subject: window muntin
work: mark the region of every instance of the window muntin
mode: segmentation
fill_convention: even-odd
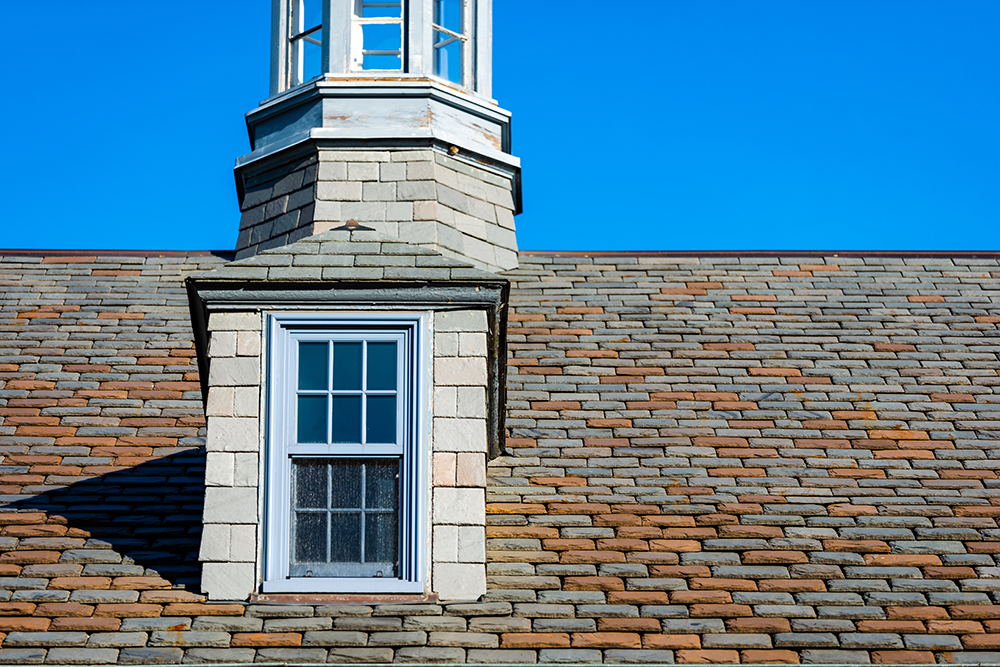
[[[290,577],[351,577],[397,577],[399,545],[399,458],[294,458],[292,462],[292,504]]]
[[[433,13],[432,36],[434,75],[460,85],[467,85],[467,66],[469,46],[469,26],[471,22],[468,12],[468,0],[433,0]]]
[[[403,70],[404,16],[403,0],[389,1],[355,0],[352,37],[351,69],[355,71],[370,70]]]
[[[322,0],[289,0],[289,30],[287,51],[289,56],[288,79],[288,87],[296,86],[322,74],[322,47],[323,43],[322,18]]]
[[[358,340],[302,340],[297,344],[299,381],[296,393],[296,445],[322,444],[329,445],[352,444],[364,448],[370,445],[400,445],[402,437],[398,395],[399,373],[402,363],[402,336],[378,334]]]
[[[423,467],[418,448],[422,417],[418,410],[421,319],[327,320],[306,317],[274,316],[271,327],[270,387],[270,415],[266,492],[264,592],[421,592],[421,519]]]

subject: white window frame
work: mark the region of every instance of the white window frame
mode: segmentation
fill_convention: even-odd
[[[346,314],[300,315],[269,315],[267,371],[268,375],[267,432],[263,494],[263,593],[424,593],[426,563],[428,488],[426,435],[429,317],[426,313],[354,313]],[[320,458],[334,454],[349,458],[364,456],[400,456],[400,512],[399,577],[290,577],[291,483],[292,455]],[[296,424],[295,391],[297,384],[296,341],[301,340],[334,340],[347,334],[354,338],[376,329],[382,332],[399,332],[406,341],[406,349],[400,349],[406,367],[396,369],[406,377],[405,386],[399,388],[397,410],[408,415],[399,422],[401,438],[398,445],[367,445],[351,448],[342,446],[293,444]]]
[[[350,60],[350,70],[355,73],[366,72],[404,72],[407,68],[407,0],[389,0],[389,2],[400,4],[400,17],[384,17],[362,18],[362,3],[373,4],[379,4],[377,0],[351,0],[352,8]],[[398,24],[400,29],[400,46],[399,51],[400,67],[396,69],[364,69],[364,55],[392,55],[396,52],[386,51],[368,51],[364,50],[363,26],[378,24],[388,25]]]
[[[458,86],[465,89],[472,90],[477,90],[476,72],[477,50],[475,46],[477,30],[477,0],[459,0],[461,5],[462,33],[457,33],[435,23],[433,19],[433,7],[430,13],[430,33],[429,44],[430,52],[428,66],[428,70],[434,78],[452,86]],[[437,49],[434,37],[434,32],[442,32],[461,42],[462,56],[462,70],[460,82],[454,82],[447,78],[438,75],[436,66],[437,60]],[[430,0],[432,5],[438,0]]]

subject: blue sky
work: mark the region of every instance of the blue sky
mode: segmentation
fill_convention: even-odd
[[[525,212],[516,219],[522,249],[1000,249],[1000,2],[985,0],[666,0],[637,2],[495,0],[495,98],[514,113],[513,148],[522,161]],[[232,171],[234,158],[249,151],[243,116],[268,94],[269,0],[213,0],[207,3],[98,0],[53,1],[0,3],[0,61],[6,90],[0,110],[1,248],[231,249],[235,242],[239,216]]]

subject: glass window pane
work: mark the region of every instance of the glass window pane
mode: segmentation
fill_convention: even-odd
[[[328,386],[328,363],[329,345],[325,342],[301,342],[298,346],[299,357],[298,364],[299,381],[298,386],[299,390],[326,390]]]
[[[364,18],[384,18],[389,17],[396,18],[400,18],[402,9],[401,3],[386,3],[376,2],[372,3],[362,2],[361,16]]]
[[[387,55],[365,55],[363,58],[362,68],[365,70],[401,70],[401,59],[399,56]]]
[[[399,459],[391,459],[389,460],[374,460],[366,463],[365,508],[370,509],[395,509],[397,505]]]
[[[367,24],[362,26],[363,38],[363,49],[366,51],[399,51],[401,47],[402,34],[401,29],[401,24],[397,23],[392,23],[388,24]]]
[[[459,34],[463,33],[462,18],[462,0],[435,0],[434,5],[434,23],[451,31]]]
[[[318,396],[312,395],[300,395],[298,398],[297,443],[327,443],[327,395]]]
[[[332,459],[328,461],[332,468],[332,483],[331,508],[361,508],[361,462],[356,460],[340,460]]]
[[[298,562],[326,562],[328,538],[327,531],[327,512],[308,512],[306,513],[295,513],[295,539],[294,560]]]
[[[333,396],[333,430],[332,443],[361,443],[361,395],[354,396]]]
[[[295,508],[326,508],[328,499],[328,466],[325,460],[296,460],[294,464],[296,479],[296,487]]]
[[[361,512],[357,513],[331,514],[331,562],[361,562]]]
[[[447,80],[460,84],[462,83],[462,63],[463,49],[462,40],[450,36],[438,31],[434,31],[434,60],[435,74]]]
[[[378,443],[383,444],[396,443],[397,428],[396,419],[396,396],[388,396],[368,395],[367,403],[366,443]]]
[[[384,563],[396,563],[398,541],[397,518],[396,513],[366,513],[365,538],[365,562]],[[382,576],[394,576],[394,572],[384,572]]]
[[[374,342],[368,344],[367,371],[367,390],[396,390],[397,350],[397,342]]]
[[[303,30],[319,25],[322,21],[322,0],[302,0],[304,10],[302,15],[304,20],[302,27]]]
[[[333,390],[360,390],[362,373],[362,344],[358,342],[334,343],[333,384]]]
[[[302,39],[304,52],[303,55],[303,81],[309,80],[322,74],[322,31],[320,30]]]

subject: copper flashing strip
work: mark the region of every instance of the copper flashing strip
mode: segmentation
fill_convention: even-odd
[[[179,257],[196,256],[217,256],[231,259],[235,251],[205,250],[145,250],[123,249],[0,249],[0,256],[134,256],[175,256]]]
[[[521,250],[518,254],[533,256],[625,256],[652,257],[839,257],[884,257],[907,258],[951,258],[974,259],[1000,259],[1000,250],[964,251],[931,250],[919,251],[889,250],[680,250],[676,251],[664,250],[660,251],[638,250],[563,251],[559,250]]]

